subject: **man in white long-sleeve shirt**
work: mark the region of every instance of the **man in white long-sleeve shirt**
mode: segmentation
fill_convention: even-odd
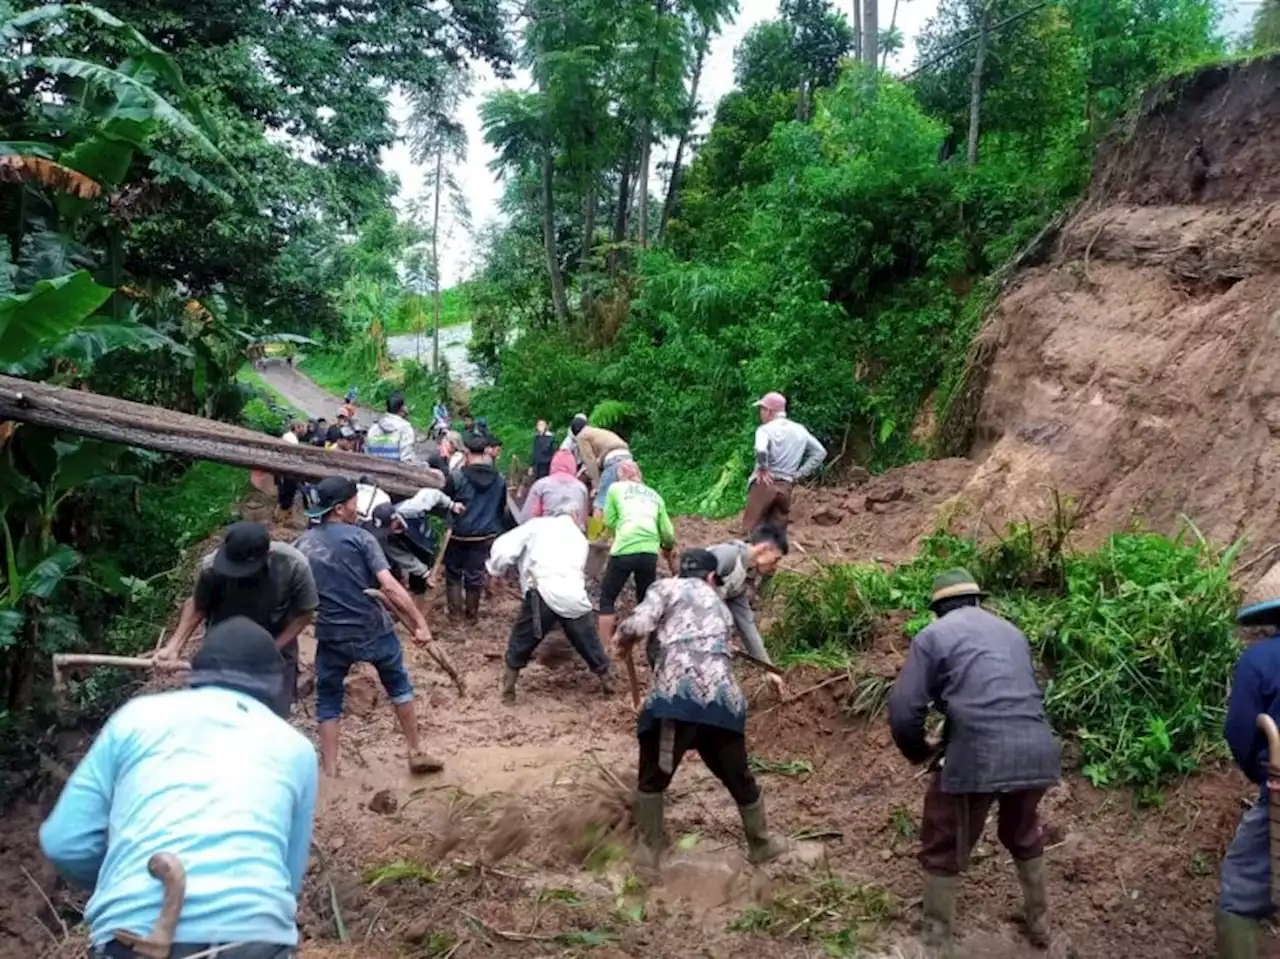
[[[505,702],[514,702],[519,672],[526,666],[547,632],[559,623],[568,640],[598,678],[606,695],[614,693],[609,661],[595,629],[590,598],[586,591],[585,570],[589,547],[570,506],[554,507],[551,514],[535,518],[496,539],[486,565],[491,575],[498,575],[517,564],[524,600],[517,620],[512,629],[506,651],[502,693]]]
[[[805,427],[787,418],[785,395],[770,391],[754,404],[759,410],[761,424],[756,430],[754,448],[755,468],[749,483],[747,504],[742,520],[743,534],[749,534],[764,522],[785,533],[789,524],[794,483],[817,471],[826,458],[826,449]]]

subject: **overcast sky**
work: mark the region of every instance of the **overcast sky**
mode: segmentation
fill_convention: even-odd
[[[502,187],[488,167],[494,156],[482,139],[477,107],[485,94],[503,85],[487,73],[481,75],[462,113],[470,144],[468,163],[455,174],[465,193],[476,227],[495,217]],[[698,93],[705,127],[709,122],[715,103],[733,88],[733,51],[746,32],[757,22],[777,17],[777,0],[740,0],[738,16],[713,42]],[[898,0],[897,23],[904,34],[905,48],[889,62],[890,72],[901,72],[914,61],[916,37],[938,5],[938,0]],[[450,287],[471,274],[474,256],[473,243],[465,231],[442,224],[442,239],[441,262],[444,285]],[[400,144],[384,153],[383,167],[398,177],[401,184],[400,204],[429,191],[425,171],[413,161],[406,145]],[[1224,32],[1233,36],[1246,26],[1257,3],[1236,1],[1224,24]],[[881,27],[887,27],[894,7],[894,0],[880,0]],[[407,112],[404,102],[397,99],[392,104],[393,116],[402,123]],[[655,192],[663,186],[656,173],[651,186]],[[852,1],[836,3],[839,8],[849,7],[851,14]],[[665,158],[661,150],[655,160]],[[507,82],[518,87],[519,80]]]

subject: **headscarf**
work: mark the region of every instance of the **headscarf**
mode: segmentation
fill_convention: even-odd
[[[577,469],[577,464],[575,456],[570,450],[563,449],[558,451],[553,455],[550,466],[550,475],[560,475],[572,478],[576,477]]]
[[[618,467],[618,479],[623,481],[642,482],[642,475],[638,464],[633,460],[624,460]]]

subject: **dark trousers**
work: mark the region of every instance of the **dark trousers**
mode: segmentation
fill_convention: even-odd
[[[780,530],[785,532],[789,524],[793,491],[793,483],[776,479],[770,486],[753,481],[748,488],[747,504],[742,519],[743,535],[749,535],[759,525],[766,522]]]
[[[604,615],[614,615],[616,601],[629,579],[634,576],[637,603],[643,600],[649,587],[656,581],[658,556],[656,553],[636,553],[619,556],[610,556],[601,581],[599,612]]]
[[[738,806],[752,805],[759,798],[760,790],[749,768],[744,734],[709,725],[663,719],[639,735],[640,752],[638,776],[639,792],[652,793],[665,792],[685,753],[691,748],[697,751],[704,764],[724,785]],[[662,729],[666,723],[673,727],[671,771],[661,769]]]
[[[485,567],[494,537],[462,540],[451,537],[444,558],[444,563],[447,583],[461,583],[466,590],[479,590],[484,588],[487,582],[487,573]]]
[[[596,632],[591,612],[572,620],[562,617],[555,613],[534,589],[525,594],[521,610],[510,634],[504,665],[519,671],[527,666],[533,654],[548,632],[558,624],[574,649],[584,660],[592,672],[598,675],[608,672],[610,663]]]
[[[288,719],[296,699],[299,669],[298,662],[298,643],[294,641],[280,649],[285,669],[280,704],[276,712]]]
[[[291,511],[300,486],[299,480],[293,477],[283,476],[276,476],[275,481],[277,492],[278,506],[279,510]]]
[[[192,956],[203,955],[218,959],[294,959],[297,947],[265,943],[244,943],[226,946],[213,952],[214,944],[195,944],[173,943],[169,954],[171,959],[187,959]],[[139,954],[129,947],[115,941],[111,941],[95,948],[92,953],[93,959],[140,959]]]
[[[939,774],[935,773],[925,797],[921,835],[920,864],[927,873],[946,876],[958,875],[967,867],[970,853],[982,835],[988,811],[994,802],[998,805],[998,838],[1015,859],[1020,861],[1037,858],[1044,853],[1044,836],[1037,810],[1046,790],[1040,789],[997,794],[950,794],[942,792]]]

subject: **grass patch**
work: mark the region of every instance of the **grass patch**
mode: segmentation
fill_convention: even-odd
[[[730,925],[730,930],[790,940],[804,940],[818,943],[828,956],[856,956],[879,935],[881,929],[895,915],[896,907],[892,895],[878,886],[853,883],[835,874],[828,874],[807,885],[784,891],[768,905],[750,908]]]
[[[407,860],[399,860],[383,866],[370,868],[363,873],[362,878],[372,889],[385,884],[412,881],[424,884],[433,884],[439,881],[438,873],[425,865]]]
[[[748,761],[749,768],[755,772],[779,775],[791,778],[810,775],[814,772],[813,762],[803,758],[797,760],[776,762],[753,756]]]
[[[390,318],[387,328],[388,335],[419,332],[430,335],[434,326],[434,295],[406,294]],[[471,322],[474,308],[470,298],[469,285],[464,283],[441,292],[440,329]]]
[[[933,575],[947,568],[965,565],[991,594],[985,605],[1017,625],[1026,634],[1043,669],[1046,711],[1059,734],[1079,744],[1083,774],[1097,786],[1134,786],[1143,800],[1155,799],[1162,783],[1195,769],[1204,759],[1222,755],[1221,731],[1228,680],[1239,651],[1233,622],[1239,599],[1229,575],[1239,547],[1218,551],[1190,530],[1173,539],[1140,530],[1113,535],[1095,552],[1076,552],[1067,545],[1073,517],[1060,502],[1050,523],[1013,525],[987,545],[941,531],[925,539],[916,558],[889,573],[867,566],[826,567],[815,578],[777,577],[783,611],[771,629],[770,644],[783,662],[836,646],[855,656],[886,623],[887,612],[908,613],[905,632],[912,637],[933,619],[927,607]],[[850,710],[864,715],[882,710],[888,682],[865,678],[855,681]]]

